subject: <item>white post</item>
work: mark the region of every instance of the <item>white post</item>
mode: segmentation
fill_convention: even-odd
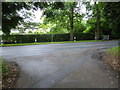
[[[95,40],[97,40],[97,37],[95,37]]]
[[[1,38],[1,45],[3,45],[3,40]]]
[[[37,39],[35,37],[35,42],[37,42]]]
[[[76,41],[76,37],[74,37],[74,41]]]

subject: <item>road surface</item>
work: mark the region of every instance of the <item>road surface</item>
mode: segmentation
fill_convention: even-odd
[[[7,61],[12,61],[17,63],[20,67],[22,71],[20,75],[20,77],[17,83],[16,87],[21,88],[117,88],[118,86],[118,81],[116,77],[113,73],[113,71],[104,68],[105,66],[98,60],[94,58],[92,58],[93,55],[98,52],[98,49],[107,49],[118,45],[118,41],[105,41],[103,42],[92,42],[76,43],[56,44],[37,45],[21,46],[3,47],[2,50],[2,54],[3,58]]]

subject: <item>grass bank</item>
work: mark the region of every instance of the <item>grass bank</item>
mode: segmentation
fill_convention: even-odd
[[[32,45],[36,45],[49,44],[56,44],[69,43],[73,43],[86,42],[93,42],[106,41],[104,40],[83,40],[81,41],[70,41],[56,42],[42,42],[36,43],[38,42],[34,43],[25,43],[11,44],[6,44],[0,45],[0,46],[4,47],[13,46],[19,46]]]
[[[120,56],[120,46],[116,46],[118,47],[114,47],[112,48],[107,50],[106,53],[107,53],[113,56]]]
[[[1,75],[5,76],[9,74],[9,70],[7,65],[1,57],[0,58],[0,71],[2,74]]]
[[[106,52],[107,54],[104,58],[104,60],[108,63],[116,70],[120,72],[120,59],[119,61],[120,57],[120,46],[116,46],[118,47],[114,47],[112,48],[107,50]]]
[[[1,83],[0,84],[0,88],[4,88],[2,89],[9,88],[15,88],[16,82],[20,74],[20,69],[18,65],[14,62],[6,62],[5,60],[1,59],[1,56],[0,59],[0,82],[3,82]]]

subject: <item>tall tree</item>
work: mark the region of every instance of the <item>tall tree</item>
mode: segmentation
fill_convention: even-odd
[[[6,34],[10,34],[10,31],[11,29],[16,27],[16,26],[19,22],[20,21],[22,20],[22,17],[19,16],[17,12],[18,11],[24,8],[28,9],[29,10],[30,9],[30,5],[28,3],[24,2],[2,2],[2,31]]]
[[[100,38],[101,32],[102,34],[101,22],[105,20],[104,19],[103,16],[104,18],[103,12],[103,8],[104,4],[101,2],[94,2],[94,4],[87,3],[87,7],[88,11],[91,11],[92,12],[90,16],[89,14],[90,17],[88,21],[87,20],[88,26],[89,24],[91,28],[89,28],[93,31],[92,29],[94,29],[95,37],[96,40],[99,40]],[[88,29],[87,28],[87,30],[88,30]]]
[[[69,15],[70,19],[70,41],[73,41],[74,40],[73,36],[74,38],[73,27],[74,29],[74,24],[73,20],[74,16],[73,18],[74,10],[74,5],[73,7],[74,3],[70,3],[70,17]]]
[[[119,37],[120,35],[120,29],[119,31],[120,24],[119,26],[120,22],[120,2],[106,2],[104,6],[104,10],[103,8],[104,12],[104,14],[106,21],[107,25],[105,26],[109,29],[110,35],[115,35],[113,36]]]
[[[95,39],[98,40],[99,40],[99,31],[100,33],[99,29],[100,25],[99,27],[100,19],[100,13],[99,8],[97,3],[96,5],[96,1],[94,7],[95,5],[95,12],[96,20],[96,24],[95,35]]]
[[[73,31],[74,27],[74,20],[75,22],[74,17],[80,17],[81,19],[81,16],[79,12],[80,11],[75,12],[75,8],[81,8],[79,6],[77,7],[78,4],[75,2],[63,2],[65,3],[61,2],[55,2],[57,3],[62,7],[57,6],[55,3],[51,3],[49,6],[49,7],[46,8],[44,12],[44,16],[45,14],[47,18],[46,17],[47,21],[48,21],[52,22],[58,25],[59,26],[64,27],[68,29],[69,29],[70,33],[70,40],[73,41],[74,33],[74,29]],[[56,6],[57,7],[54,6],[55,4]]]

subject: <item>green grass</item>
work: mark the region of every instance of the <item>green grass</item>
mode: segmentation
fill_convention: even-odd
[[[106,52],[111,55],[116,56],[120,56],[120,46],[116,46],[118,47],[114,47],[112,48],[107,50]]]
[[[2,65],[2,75],[5,76],[9,74],[10,72],[5,62],[3,62]]]
[[[0,71],[2,74],[2,76],[5,76],[9,74],[9,70],[6,64],[2,59],[0,56]]]
[[[25,43],[13,44],[6,44],[0,45],[0,46],[4,47],[13,46],[20,46],[31,45],[35,45],[48,44],[57,44],[68,43],[72,43],[85,42],[92,42],[105,41],[103,40],[83,40],[81,41],[70,41],[58,42],[45,42],[33,43]]]

